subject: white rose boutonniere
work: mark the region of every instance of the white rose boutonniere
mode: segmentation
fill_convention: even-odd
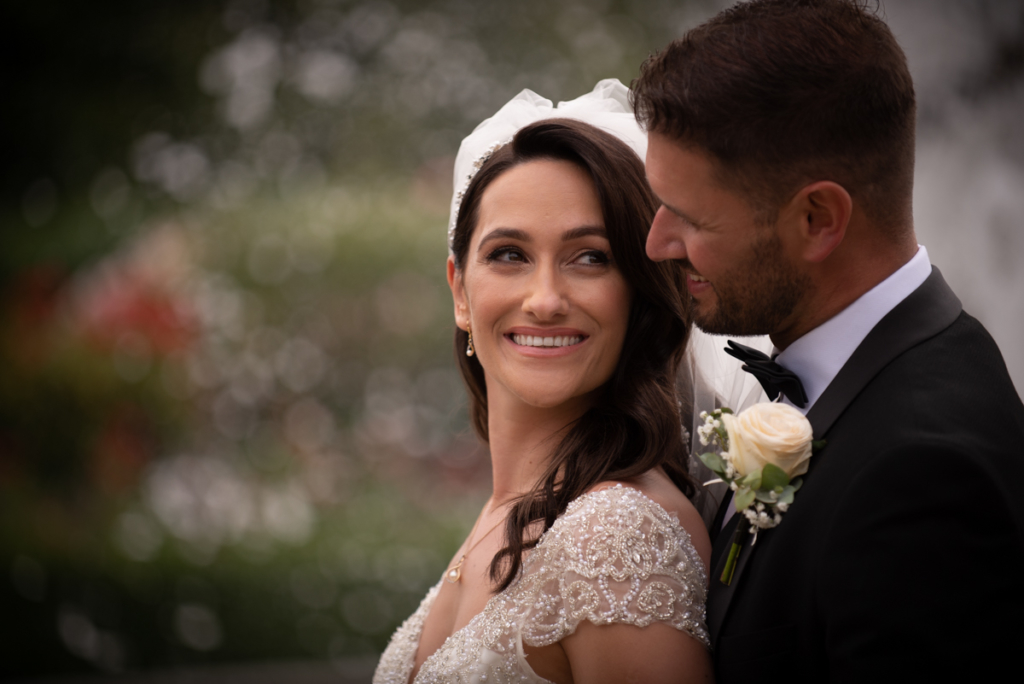
[[[805,474],[812,451],[813,432],[808,420],[795,409],[788,405],[777,403],[761,403],[753,406],[738,415],[723,413],[721,419],[729,439],[728,451],[725,455],[741,475],[747,475],[770,464],[781,468],[789,478]]]
[[[699,458],[721,479],[708,482],[725,481],[733,491],[736,511],[744,515],[750,525],[738,525],[721,582],[730,584],[740,549],[747,533],[753,534],[755,543],[758,531],[777,527],[802,484],[801,475],[806,473],[809,460],[814,450],[823,446],[824,442],[814,442],[812,428],[805,416],[789,405],[778,403],[756,404],[736,415],[728,408],[718,409],[711,413],[703,412],[704,425],[697,429],[702,445],[718,446],[719,452],[702,453]]]

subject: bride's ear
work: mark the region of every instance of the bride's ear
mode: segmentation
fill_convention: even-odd
[[[468,330],[469,324],[469,311],[462,278],[462,273],[456,268],[453,257],[449,256],[447,262],[447,280],[453,296],[454,306],[455,320],[458,327],[463,330]]]

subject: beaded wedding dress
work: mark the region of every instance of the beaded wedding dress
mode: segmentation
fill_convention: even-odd
[[[583,619],[598,625],[624,623],[644,627],[658,620],[684,631],[708,647],[709,641],[705,625],[706,574],[700,558],[678,520],[638,490],[620,485],[583,495],[571,503],[525,558],[521,573],[507,589],[491,598],[482,612],[454,634],[424,662],[413,683],[464,683],[549,682],[533,673],[522,646],[542,647],[553,644],[573,633]],[[395,632],[379,663],[373,684],[408,684],[424,622],[441,586],[440,582],[430,590],[416,612]]]

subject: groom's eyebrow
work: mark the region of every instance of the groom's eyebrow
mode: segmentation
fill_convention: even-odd
[[[656,196],[661,205],[680,218],[694,226],[699,226],[699,223],[691,217],[682,211],[665,202]]]
[[[685,213],[669,205],[665,205],[669,210],[671,212],[681,219],[688,223],[692,226],[699,226],[700,224],[694,219]]]

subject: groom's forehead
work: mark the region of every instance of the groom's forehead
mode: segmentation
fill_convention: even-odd
[[[684,190],[688,188],[731,192],[735,191],[723,179],[724,175],[722,164],[714,159],[710,153],[694,145],[682,143],[664,134],[651,133],[648,149],[646,171],[648,180],[656,194],[664,202],[670,199],[661,195],[669,193],[670,189]]]
[[[668,135],[651,131],[649,135],[649,141],[647,155],[647,171],[649,178],[652,174],[662,176],[676,173],[702,173],[706,166],[709,171],[711,164],[707,155],[695,146],[683,143]]]

